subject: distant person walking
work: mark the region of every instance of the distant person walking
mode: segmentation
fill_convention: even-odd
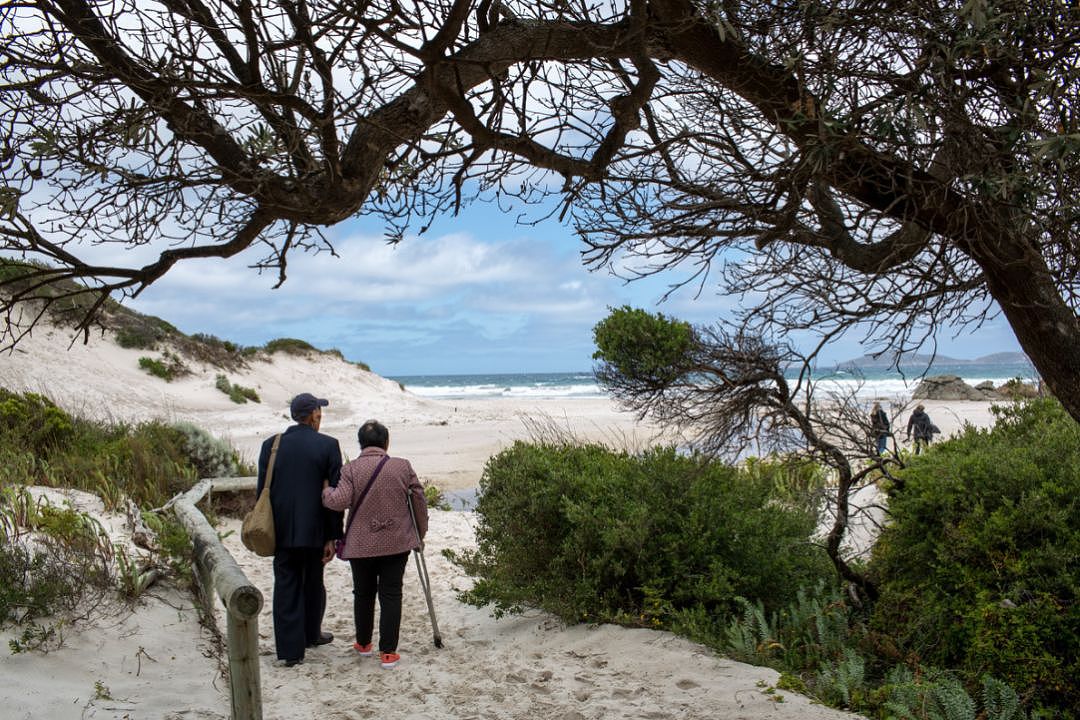
[[[379,633],[379,650],[382,668],[393,668],[400,660],[398,645],[401,619],[403,577],[410,551],[420,548],[417,537],[423,538],[427,533],[428,515],[423,489],[409,461],[403,458],[393,458],[388,455],[389,430],[377,421],[369,420],[360,427],[358,433],[361,455],[343,467],[338,487],[326,487],[322,494],[323,505],[332,510],[339,511],[351,508],[341,557],[349,560],[353,579],[355,636],[354,649],[365,657],[373,654],[374,614],[376,595],[380,606]],[[406,500],[410,495],[416,523],[416,528]]]
[[[881,406],[880,402],[874,402],[870,414],[870,419],[871,433],[874,439],[875,443],[876,452],[878,456],[883,455],[887,448],[887,443],[890,433],[890,424],[888,416]]]
[[[270,498],[273,509],[276,543],[273,565],[274,581],[272,615],[277,656],[288,668],[304,660],[306,648],[331,642],[334,636],[322,632],[321,625],[326,602],[323,581],[323,565],[333,557],[334,541],[342,536],[342,513],[329,511],[321,503],[323,485],[337,486],[342,468],[341,451],[337,440],[319,432],[323,408],[329,402],[305,392],[293,397],[289,411],[296,423],[281,434],[270,489]],[[275,437],[264,440],[259,457],[257,496],[262,491]]]
[[[906,436],[909,441],[914,435],[914,451],[916,455],[920,453],[923,447],[928,447],[932,440],[933,434],[941,431],[934,425],[925,411],[924,405],[919,404],[908,419]]]

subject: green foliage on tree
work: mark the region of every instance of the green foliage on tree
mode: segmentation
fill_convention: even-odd
[[[678,270],[670,282],[739,300],[738,319],[764,338],[806,333],[821,342],[856,329],[871,348],[890,356],[920,348],[941,329],[964,332],[1000,312],[1051,390],[1080,421],[1080,225],[1079,7],[1067,0],[986,0],[860,3],[661,0],[582,3],[528,1],[373,3],[331,0],[296,5],[272,0],[102,3],[67,1],[1,4],[0,112],[4,153],[0,169],[0,236],[12,255],[48,263],[12,283],[0,276],[0,308],[12,322],[12,342],[30,330],[42,305],[57,307],[85,332],[112,298],[135,296],[183,263],[254,255],[251,265],[286,282],[289,259],[299,252],[338,254],[325,229],[360,215],[380,217],[397,243],[479,199],[536,222],[556,206],[582,239],[585,263],[629,279]],[[109,243],[140,250],[115,266],[103,265],[90,248]],[[56,290],[75,279],[86,287]]]
[[[623,375],[659,384],[667,382],[682,373],[689,360],[688,356],[693,344],[693,331],[689,323],[667,317],[660,313],[650,313],[644,310],[624,306],[612,310],[609,315],[595,326],[593,333],[597,350],[593,356]]]
[[[889,497],[890,522],[875,546],[871,569],[880,584],[881,596],[872,616],[875,628],[894,637],[900,652],[932,665],[957,669],[969,683],[987,672],[1009,683],[1036,705],[1061,711],[1080,708],[1080,533],[1080,428],[1054,400],[1039,400],[995,409],[998,423],[989,431],[967,428],[961,436],[942,443],[898,473],[904,484]]]

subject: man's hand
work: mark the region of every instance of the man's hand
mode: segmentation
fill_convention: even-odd
[[[322,558],[322,562],[324,565],[331,561],[335,554],[335,540],[330,540],[325,543]]]

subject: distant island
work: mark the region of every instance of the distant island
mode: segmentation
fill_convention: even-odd
[[[899,366],[909,368],[924,368],[928,366],[1001,365],[1032,365],[1029,359],[1023,352],[999,352],[972,359],[960,359],[938,354],[933,356],[928,354],[909,353],[901,356]],[[861,357],[836,363],[835,368],[840,370],[863,369],[885,369],[895,366],[895,355],[884,355],[877,357],[866,355]]]

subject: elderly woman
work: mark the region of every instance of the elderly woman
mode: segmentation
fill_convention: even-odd
[[[410,551],[418,548],[427,531],[428,515],[423,489],[409,461],[403,458],[393,458],[388,455],[389,430],[377,421],[369,420],[358,429],[361,455],[343,467],[337,488],[325,487],[322,496],[324,507],[334,510],[350,509],[341,557],[349,561],[353,577],[355,640],[354,648],[361,656],[373,655],[374,608],[377,595],[380,607],[379,649],[382,668],[392,668],[399,662],[398,645],[401,618],[403,577]],[[412,513],[408,503],[411,498]]]

